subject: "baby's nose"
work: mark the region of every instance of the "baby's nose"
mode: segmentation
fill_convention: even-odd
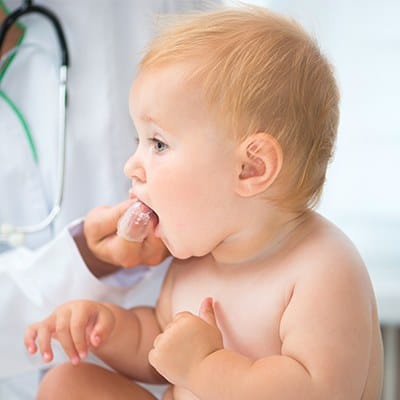
[[[136,154],[136,153],[130,157],[125,164],[124,169],[124,174],[129,178],[133,180],[145,182],[146,178],[145,170],[143,166],[140,162]]]

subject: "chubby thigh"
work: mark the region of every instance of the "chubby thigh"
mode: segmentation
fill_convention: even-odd
[[[40,385],[37,397],[39,399],[56,399],[60,400],[67,399],[94,398],[99,400],[114,399],[122,399],[153,400],[157,399],[153,395],[143,388],[120,374],[105,369],[97,365],[88,363],[81,363],[75,366],[70,363],[65,363],[54,368],[47,372]]]

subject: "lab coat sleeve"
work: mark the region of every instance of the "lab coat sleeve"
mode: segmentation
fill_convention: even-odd
[[[135,304],[153,304],[159,291],[164,274],[168,266],[168,262],[164,263],[164,267],[156,270],[140,267],[118,273],[102,281],[94,277],[89,271],[83,261],[68,228],[63,231],[52,241],[40,249],[33,251],[23,248],[18,249],[0,255],[0,352],[1,356],[0,369],[0,379],[31,370],[39,369],[45,366],[39,357],[28,355],[24,347],[23,340],[24,331],[30,323],[43,319],[59,305],[73,299],[90,299],[110,302],[124,306],[131,306]],[[65,356],[56,349],[56,362],[64,360]]]

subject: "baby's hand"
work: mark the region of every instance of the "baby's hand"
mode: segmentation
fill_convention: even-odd
[[[39,347],[40,351],[45,362],[50,362],[53,358],[53,354],[51,346],[51,339],[53,338],[58,340],[73,364],[77,364],[86,357],[89,351],[90,347],[96,348],[109,337],[113,330],[115,325],[115,316],[109,308],[102,304],[90,301],[74,301],[65,304],[57,308],[49,317],[42,321],[31,325],[27,328],[24,338],[24,343],[30,354],[35,354]]]
[[[174,319],[166,328],[163,333],[157,336],[154,342],[153,347],[149,354],[149,361],[152,366],[171,383],[181,386],[187,386],[188,378],[200,363],[209,355],[214,352],[223,348],[223,341],[221,333],[217,327],[212,298],[206,298],[202,303],[198,317],[188,312],[182,312],[177,314]]]

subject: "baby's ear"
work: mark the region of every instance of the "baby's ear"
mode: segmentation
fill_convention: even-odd
[[[268,134],[263,132],[259,132],[250,136],[240,143],[238,147],[236,186],[236,192],[241,196],[248,197],[259,194],[267,189],[276,179],[282,167],[283,158],[281,146],[275,138]]]

